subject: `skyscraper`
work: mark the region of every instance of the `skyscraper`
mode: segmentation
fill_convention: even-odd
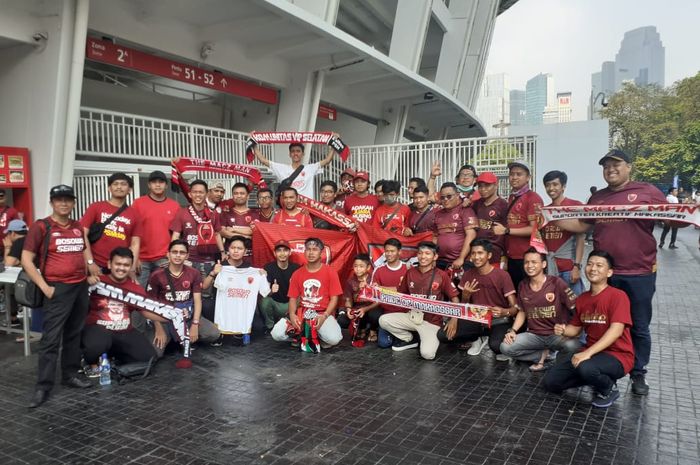
[[[543,114],[546,107],[556,105],[555,99],[554,80],[552,75],[541,73],[527,81],[526,88],[526,123],[530,125],[539,125],[543,123]]]
[[[496,136],[507,135],[507,128],[503,127],[494,129],[494,125],[503,123],[510,124],[510,77],[506,74],[502,73],[484,76],[482,83],[481,90],[476,109],[476,114],[483,124],[488,136]]]
[[[510,91],[510,118],[511,126],[520,126],[526,124],[526,91],[514,89]]]

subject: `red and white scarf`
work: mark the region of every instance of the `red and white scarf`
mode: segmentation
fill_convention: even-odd
[[[338,137],[334,137],[332,132],[253,132],[246,142],[246,155],[248,163],[252,163],[254,159],[254,149],[257,144],[262,143],[284,144],[297,143],[304,144],[308,143],[317,144],[324,144],[328,145],[336,151],[344,162],[348,159],[350,152],[349,147]]]

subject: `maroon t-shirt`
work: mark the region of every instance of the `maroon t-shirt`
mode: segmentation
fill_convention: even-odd
[[[272,210],[269,217],[264,216],[261,210],[259,209],[255,209],[256,217],[256,221],[266,223],[270,223],[275,214],[275,210]]]
[[[478,291],[472,294],[468,303],[492,307],[497,306],[502,308],[506,308],[510,307],[508,296],[514,294],[515,290],[510,275],[505,271],[497,267],[493,267],[492,271],[484,275],[480,274],[476,268],[469,269],[465,272],[458,286],[459,290],[463,290],[465,283],[471,283],[474,279],[478,283],[477,287]]]
[[[489,240],[493,244],[491,263],[495,264],[500,263],[500,259],[505,253],[506,248],[505,245],[506,237],[503,235],[495,235],[491,229],[495,222],[505,226],[507,222],[508,201],[498,196],[490,205],[486,205],[484,199],[480,198],[474,202],[471,206],[475,213],[478,223],[477,238]]]
[[[50,228],[48,247],[48,254],[45,264],[44,259],[45,250],[43,244],[46,233],[46,227],[43,220],[37,221],[30,227],[24,243],[23,250],[34,252],[40,260],[44,278],[48,283],[57,282],[69,284],[78,283],[86,279],[86,265],[83,253],[85,246],[83,229],[79,221],[71,220],[67,226],[61,226],[50,217],[48,217]]]
[[[398,286],[398,292],[413,295],[419,297],[442,301],[449,301],[460,294],[450,278],[444,271],[434,268],[423,273],[417,267],[413,267],[407,270],[405,277]],[[442,327],[443,316],[429,313],[424,313],[423,321],[429,323]],[[431,279],[434,272],[434,277],[431,281]]]
[[[216,241],[216,237],[221,228],[219,214],[207,207],[196,213],[199,217],[199,220],[195,219],[190,212],[189,207],[183,207],[178,212],[170,225],[171,232],[179,232],[181,239],[186,240],[189,245],[189,260],[196,262],[215,262],[220,255]]]
[[[559,227],[558,227],[556,222],[550,222],[542,229],[541,234],[548,251],[555,252],[571,237],[576,235]],[[568,259],[556,258],[557,267],[559,272],[572,271],[574,260]],[[566,198],[561,202],[560,206],[565,206],[582,205],[582,202],[572,199]],[[550,204],[546,206],[554,206],[554,204]]]
[[[222,227],[230,227],[234,226],[243,227],[248,227],[255,221],[259,220],[259,212],[250,208],[240,212],[234,209],[231,204],[224,204],[223,201],[220,205],[222,209],[220,216],[220,223]]]
[[[94,260],[100,267],[106,267],[111,251],[118,247],[130,247],[132,237],[141,237],[141,227],[138,213],[133,207],[127,207],[108,224],[105,225],[103,233],[100,239],[91,244],[91,249]],[[107,201],[99,201],[91,204],[86,211],[80,221],[83,228],[88,229],[95,223],[105,223],[112,215],[118,211],[120,207],[115,206]]]
[[[653,235],[654,221],[646,220],[622,219],[596,219],[593,234],[594,248],[606,251],[613,256],[615,263],[614,273],[622,275],[640,275],[649,274],[656,271],[656,241]],[[664,204],[668,203],[662,192],[651,184],[631,181],[620,190],[615,191],[605,188],[594,193],[589,200],[588,205],[628,205],[651,204]]]
[[[357,308],[371,304],[368,302],[361,301],[358,297],[362,287],[360,282],[358,278],[354,274],[343,284],[343,298],[352,300],[352,308]],[[344,305],[344,302],[341,303]]]
[[[535,220],[543,204],[541,197],[535,191],[528,191],[517,198],[517,200],[513,201],[515,197],[511,194],[508,201],[511,206],[507,216],[508,222],[507,226],[511,229],[528,227],[531,221]],[[506,251],[509,258],[514,259],[522,259],[525,253],[530,247],[530,236],[522,236],[506,235]]]
[[[623,366],[625,373],[629,373],[634,365],[634,351],[630,331],[632,324],[629,299],[624,292],[609,285],[601,292],[594,297],[590,291],[582,293],[577,300],[577,311],[570,323],[575,326],[583,327],[587,335],[585,350],[601,339],[612,323],[623,323],[625,328],[621,336],[607,348],[603,351],[617,358]]]
[[[408,268],[406,264],[402,262],[398,268],[399,269],[391,269],[386,263],[375,270],[372,276],[372,283],[384,287],[397,289],[404,278]],[[391,305],[384,304],[380,304],[380,308],[382,308],[384,313],[404,313],[408,311],[407,309]]]
[[[536,292],[531,288],[527,279],[520,282],[517,294],[517,299],[520,306],[525,312],[527,316],[527,330],[534,334],[545,336],[553,334],[554,324],[563,324],[568,322],[570,313],[576,306],[576,296],[566,283],[557,276],[546,276],[546,280],[541,289]]]
[[[0,209],[0,242],[5,236],[5,230],[9,224],[9,222],[20,217],[18,211],[11,207],[4,207]]]
[[[434,220],[434,215],[438,208],[432,205],[428,205],[428,211],[419,212],[414,209],[411,209],[408,225],[414,233],[418,233],[432,231]]]
[[[171,274],[170,277],[175,288],[175,300],[173,298],[167,274],[169,272],[168,268],[158,268],[150,275],[146,289],[147,293],[154,299],[164,302],[169,302],[186,303],[193,300],[193,293],[202,293],[202,280],[201,275],[198,270],[188,266],[183,266],[183,270],[180,276],[177,277]]]
[[[369,194],[365,197],[360,197],[354,193],[345,198],[344,208],[345,214],[351,216],[358,222],[366,222],[371,221],[375,211],[379,206],[379,200],[375,195]]]
[[[437,239],[437,244],[439,248],[439,258],[449,262],[456,260],[459,256],[466,237],[465,228],[475,228],[477,224],[476,216],[471,208],[459,205],[450,209],[440,209],[435,212],[432,230]]]
[[[89,309],[85,324],[88,325],[99,325],[110,331],[127,331],[132,330],[130,315],[132,311],[138,311],[138,308],[121,301],[93,292],[90,296],[89,301]],[[140,295],[144,295],[144,289],[129,279],[122,283],[115,282],[110,275],[104,275],[99,278],[103,283],[123,289],[125,293],[129,292],[133,292]]]

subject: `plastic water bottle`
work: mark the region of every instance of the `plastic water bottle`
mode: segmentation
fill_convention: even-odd
[[[105,352],[101,357],[100,362],[100,385],[111,385],[111,368],[110,364],[109,359]]]
[[[251,341],[251,337],[249,333],[244,333],[242,339],[242,343],[245,347],[245,345],[249,345]]]

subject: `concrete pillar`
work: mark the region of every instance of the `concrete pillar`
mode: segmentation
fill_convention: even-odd
[[[378,123],[375,137],[374,144],[393,144],[401,141],[406,125],[407,117],[409,108],[407,102],[401,102],[395,101],[393,102],[387,102],[383,105],[382,112],[382,119]]]
[[[389,57],[413,71],[418,72],[422,56],[431,13],[432,0],[398,0],[389,53]]]

